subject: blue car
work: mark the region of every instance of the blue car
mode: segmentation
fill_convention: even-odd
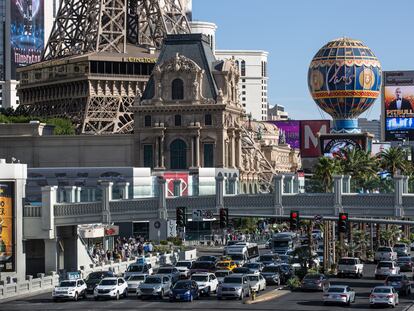
[[[173,288],[171,289],[170,294],[170,301],[188,301],[190,302],[194,300],[199,298],[199,291],[198,286],[196,282],[191,280],[179,280],[181,281],[177,281]]]

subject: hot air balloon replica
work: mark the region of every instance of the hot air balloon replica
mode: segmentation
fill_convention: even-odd
[[[371,50],[365,45],[361,41],[347,38],[340,38],[329,42],[318,51],[310,63],[308,74],[308,84],[311,95],[318,106],[333,118],[333,124],[330,134],[321,135],[321,143],[322,153],[331,153],[326,149],[334,149],[350,147],[355,147],[368,150],[373,136],[367,133],[362,133],[358,126],[357,117],[371,107],[380,94],[382,73],[380,62]]]

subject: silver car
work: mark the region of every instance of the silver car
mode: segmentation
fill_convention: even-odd
[[[136,275],[131,275],[126,279],[128,286],[128,292],[131,292],[136,293],[137,289],[141,283],[143,283],[148,275],[149,274],[134,274]]]
[[[333,285],[324,293],[323,298],[323,302],[325,305],[329,303],[337,303],[349,305],[355,302],[355,291],[348,286],[346,285]]]
[[[381,305],[386,305],[394,307],[399,304],[399,296],[397,292],[393,287],[389,286],[376,286],[372,291],[369,298],[370,306]]]
[[[233,274],[233,272],[229,270],[219,270],[215,272],[215,276],[216,276],[219,283],[219,284],[223,282],[224,278],[232,274]]]
[[[164,296],[169,295],[171,288],[172,284],[170,278],[167,276],[153,275],[146,277],[144,282],[140,284],[137,290],[137,296],[140,298],[146,298],[157,297],[162,299]]]
[[[396,275],[400,273],[400,268],[395,261],[380,261],[377,265],[376,269],[375,270],[375,279],[385,278],[386,277],[390,275]]]
[[[236,298],[241,300],[245,297],[250,295],[250,286],[248,280],[246,276],[241,274],[234,274],[224,278],[223,282],[219,286],[217,292],[217,297],[219,300],[223,298]]]

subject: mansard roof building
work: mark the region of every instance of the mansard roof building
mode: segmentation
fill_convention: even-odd
[[[238,86],[240,77],[233,59],[217,60],[213,54],[207,37],[200,34],[170,35],[165,40],[159,58],[144,92],[141,98],[137,98],[134,107],[134,140],[135,156],[138,166],[151,167],[156,171],[171,170],[186,170],[196,174],[199,168],[212,167],[238,169],[242,193],[268,192],[273,174],[281,172],[294,172],[300,168],[300,158],[298,150],[290,148],[279,135],[279,129],[273,125],[248,119],[240,102]]]

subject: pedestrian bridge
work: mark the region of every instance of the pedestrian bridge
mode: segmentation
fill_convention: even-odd
[[[337,216],[339,212],[347,212],[351,218],[386,218],[401,219],[405,217],[414,217],[414,194],[407,194],[404,176],[397,176],[394,180],[395,192],[391,194],[359,194],[346,192],[349,187],[343,185],[343,176],[335,176],[333,193],[283,193],[283,176],[276,175],[274,179],[274,192],[269,194],[254,194],[224,195],[223,179],[217,178],[216,195],[179,197],[166,197],[165,180],[159,179],[159,196],[150,198],[116,200],[112,200],[112,183],[108,182],[102,184],[102,200],[98,202],[66,203],[57,203],[56,198],[57,187],[43,187],[42,192],[42,206],[24,206],[24,238],[53,238],[55,228],[61,226],[70,226],[84,224],[142,221],[160,219],[175,219],[175,212],[177,207],[185,206],[190,217],[193,210],[201,209],[211,211],[216,215],[220,208],[229,208],[229,217],[282,217],[288,215],[291,210],[298,210],[302,216],[311,216],[320,215],[326,217]]]

